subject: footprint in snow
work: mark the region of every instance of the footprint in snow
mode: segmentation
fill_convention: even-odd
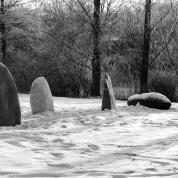
[[[127,174],[132,174],[136,172],[133,170],[129,170],[122,173]]]
[[[90,144],[87,146],[93,150],[95,150],[95,151],[100,149],[98,145]]]
[[[60,159],[64,158],[64,154],[62,153],[58,153],[52,152],[50,153],[53,157],[57,158],[61,158]]]
[[[71,148],[77,146],[73,143],[64,143],[62,146],[62,148],[66,150],[70,150]]]
[[[52,143],[63,142],[64,140],[60,138],[56,138],[58,139],[54,139],[52,142]]]
[[[155,168],[147,168],[144,170],[148,171],[152,171],[157,172],[157,169]]]
[[[121,175],[112,175],[112,178],[125,178],[125,176]]]
[[[48,166],[53,167],[59,168],[62,169],[68,169],[72,168],[72,166],[68,164],[63,163],[65,164],[48,164]]]

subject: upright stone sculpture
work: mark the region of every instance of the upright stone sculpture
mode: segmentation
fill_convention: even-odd
[[[111,110],[111,98],[110,97],[108,88],[106,82],[104,84],[104,88],[102,102],[102,109],[100,110],[104,110],[107,109]]]
[[[108,73],[106,73],[105,76],[104,90],[103,95],[102,104],[102,108],[100,109],[105,110],[103,109],[116,110],[117,112],[117,108],[116,106],[114,94],[112,86],[111,80]]]
[[[54,108],[52,95],[47,81],[44,77],[38,77],[37,80],[36,78],[32,84],[30,94],[30,102],[33,115],[34,114],[41,113],[47,111],[54,112]]]
[[[8,69],[4,64],[0,63],[0,126],[11,126],[20,125],[21,123],[21,113],[19,100],[16,86],[15,82],[11,74]]]

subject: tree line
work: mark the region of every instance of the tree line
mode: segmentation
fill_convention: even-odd
[[[59,0],[41,1],[5,0],[1,0],[0,15],[0,42],[1,48],[0,53],[2,62],[8,66],[16,81],[19,92],[29,92],[32,81],[38,76],[42,76],[46,77],[50,85],[53,94],[59,96],[75,96],[77,97],[100,96],[102,81],[102,74],[108,72],[111,76],[114,86],[135,88],[135,92],[147,92],[151,89],[149,84],[158,74],[173,78],[177,81],[178,66],[177,55],[178,42],[177,33],[177,12],[178,2],[172,0],[166,1],[154,2],[147,0],[140,2],[131,3],[121,0],[93,0],[89,1],[85,0]]]

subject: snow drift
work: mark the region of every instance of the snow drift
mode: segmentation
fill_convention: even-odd
[[[173,103],[171,109],[165,111],[147,108],[142,106],[127,106],[126,102],[117,101],[118,112],[108,111],[101,111],[101,99],[83,99],[61,98],[54,98],[55,114],[48,112],[35,115],[31,114],[29,95],[20,95],[20,100],[22,112],[22,125],[14,127],[0,127],[0,177],[58,177],[81,178],[90,178],[94,177],[107,178],[140,177],[178,177],[178,104]]]

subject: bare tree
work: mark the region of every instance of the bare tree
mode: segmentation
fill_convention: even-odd
[[[93,42],[93,54],[91,62],[92,68],[92,79],[91,96],[100,96],[100,86],[101,68],[101,51],[100,47],[101,29],[100,19],[101,7],[101,1],[99,0],[94,0],[93,2],[94,6],[93,19],[93,21],[90,15],[87,11],[83,4],[80,0],[78,0],[78,2],[84,11],[86,15],[88,18],[90,24],[92,28],[91,27],[92,32]]]
[[[101,49],[103,44],[103,40],[100,39],[102,39],[104,30],[108,33],[110,28],[110,33],[113,29],[113,27],[118,16],[120,9],[123,5],[123,1],[121,0],[114,5],[115,1],[111,0],[93,0],[94,7],[93,18],[91,16],[89,12],[87,11],[86,6],[87,3],[85,3],[80,0],[78,0],[78,2],[83,10],[85,14],[88,18],[89,23],[90,23],[92,35],[93,37],[93,51],[91,63],[92,69],[92,81],[91,96],[100,96],[100,80],[103,62],[102,55],[104,55],[103,50],[101,53]],[[112,35],[107,34],[108,38],[109,36],[111,37]]]
[[[140,93],[148,92],[148,67],[149,61],[150,45],[151,28],[151,0],[146,0],[145,10],[145,14],[144,31],[144,39],[142,55],[142,61],[140,71]]]
[[[0,11],[1,14],[0,15],[1,19],[0,17],[0,25],[1,39],[1,43],[2,57],[1,61],[4,63],[5,62],[6,54],[6,50],[7,46],[6,37],[5,20],[5,7],[4,0],[1,0],[1,4]]]
[[[100,0],[94,0],[94,12],[93,16],[94,20],[92,28],[93,40],[93,50],[92,67],[92,84],[91,95],[94,96],[100,96],[100,85],[101,67],[101,58],[100,41],[100,32],[101,34],[100,25]]]
[[[35,2],[37,0],[25,0],[27,1],[19,0],[1,0],[0,9],[0,29],[1,51],[2,55],[0,61],[4,63],[6,63],[7,52],[8,40],[8,30],[7,23],[10,23],[14,25],[15,26],[21,25],[24,22],[21,20],[17,19],[17,17],[11,17],[9,20],[9,12],[13,10],[12,9],[16,10],[23,6],[28,5]],[[11,19],[12,18],[14,19]]]

